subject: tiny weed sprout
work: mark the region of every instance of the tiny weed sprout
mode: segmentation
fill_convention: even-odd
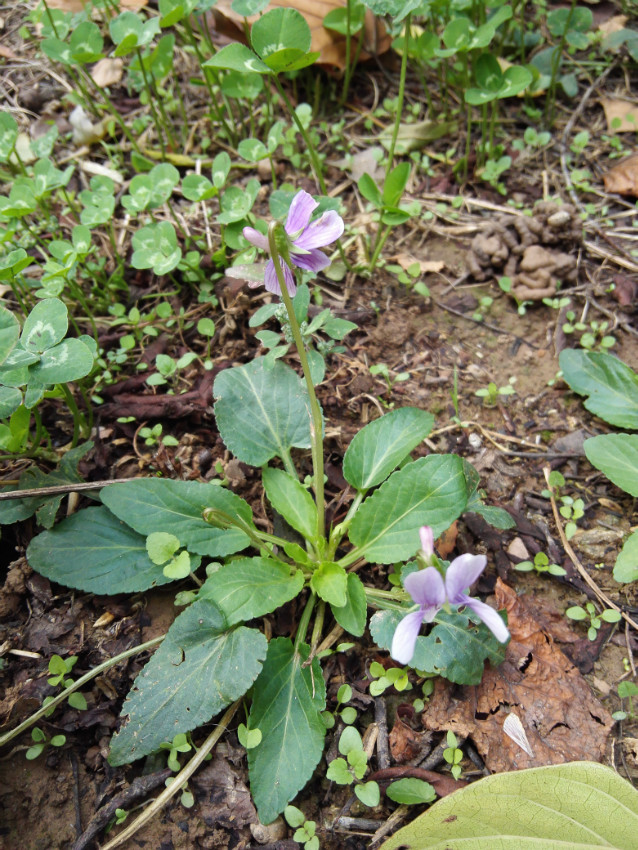
[[[450,730],[446,736],[447,746],[443,752],[444,759],[450,766],[450,770],[454,778],[457,779],[461,776],[462,770],[460,763],[463,758],[463,753],[458,744],[457,736]]]
[[[538,574],[547,573],[554,576],[565,576],[567,571],[557,564],[550,562],[548,556],[542,552],[538,552],[535,556],[533,561],[522,561],[515,565],[514,569],[521,572],[529,572],[535,570]]]
[[[611,624],[617,623],[621,620],[621,616],[620,612],[614,609],[605,609],[598,615],[593,602],[587,602],[584,608],[580,606],[573,606],[567,609],[565,613],[568,618],[577,621],[589,622],[587,634],[590,641],[596,640],[599,630],[604,622]]]

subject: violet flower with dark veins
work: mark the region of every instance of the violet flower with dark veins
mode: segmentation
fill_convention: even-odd
[[[463,554],[452,561],[443,578],[436,567],[431,566],[410,574],[403,585],[419,608],[402,619],[395,630],[391,650],[392,658],[402,664],[409,664],[414,654],[416,642],[422,623],[432,622],[439,610],[447,603],[457,606],[465,605],[479,617],[502,644],[511,636],[499,613],[486,604],[466,594],[465,590],[479,577],[487,562],[484,555]],[[422,548],[421,555],[426,562],[432,563],[433,543],[431,529],[424,525],[420,530]]]
[[[288,251],[291,262],[300,269],[307,271],[318,272],[330,265],[330,259],[319,249],[328,245],[340,238],[344,230],[344,221],[335,211],[327,211],[317,220],[310,224],[310,217],[319,204],[306,191],[300,190],[293,199],[283,228],[288,239]],[[267,263],[242,265],[229,268],[226,272],[227,276],[247,280],[250,287],[265,285],[266,289],[274,294],[282,295],[273,261],[271,258]],[[252,227],[244,227],[243,234],[250,243],[261,250],[269,251],[268,237]],[[293,272],[284,259],[280,257],[281,265],[288,292],[292,297],[296,292],[295,278]]]

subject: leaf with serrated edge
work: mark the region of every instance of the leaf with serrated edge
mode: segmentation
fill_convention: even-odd
[[[249,539],[244,533],[234,528],[226,529],[216,528],[203,519],[203,511],[207,508],[214,508],[230,515],[237,515],[252,526],[252,511],[245,501],[228,490],[213,484],[190,481],[161,480],[148,478],[110,485],[101,491],[101,499],[113,513],[141,534],[148,535],[154,532],[169,529],[189,552],[216,557],[221,557],[241,550],[249,546]]]
[[[347,598],[346,605],[341,607],[331,606],[332,613],[339,625],[354,636],[358,637],[362,635],[365,629],[367,616],[367,602],[364,587],[360,579],[353,573],[349,573],[347,577]]]
[[[410,453],[430,432],[435,418],[431,414],[416,408],[406,407],[392,411],[364,426],[355,436],[345,452],[343,464],[343,475],[350,484],[358,489],[368,489],[381,483]]]
[[[301,591],[304,581],[303,573],[297,569],[292,575],[288,566],[268,558],[254,557],[237,559],[222,567],[210,576],[201,587],[198,597],[212,599],[223,612],[229,625],[262,616],[273,611],[279,606],[292,599]]]
[[[263,358],[258,358],[243,366],[223,370],[217,377],[214,384],[214,395],[218,399],[214,407],[218,428],[225,444],[238,459],[254,466],[262,466],[275,456],[287,455],[291,447],[309,448],[311,444],[309,403],[306,389],[300,379],[290,367],[278,361],[268,369]]]
[[[66,586],[102,595],[137,592],[171,581],[163,575],[161,567],[152,563],[148,556],[145,537],[137,533],[120,521],[106,507],[92,507],[81,511],[61,521],[53,530],[44,532],[32,539],[27,551],[27,560],[36,571],[50,579]]]
[[[251,790],[262,824],[271,823],[311,777],[322,755],[326,728],[320,715],[325,706],[325,686],[319,662],[316,658],[308,668],[302,666],[309,655],[309,647],[302,643],[297,654],[291,641],[285,637],[271,640],[262,672],[254,686],[249,728],[259,728],[263,735],[262,742],[248,753]]]
[[[593,850],[598,847],[613,850],[635,850],[638,831],[638,792],[612,769],[594,762],[576,762],[502,773],[481,779],[442,799],[384,843],[379,850],[399,850],[402,846],[423,850],[491,850]]]
[[[176,734],[190,731],[205,723],[248,690],[260,673],[267,650],[267,640],[261,632],[243,627],[228,630],[223,614],[211,600],[198,600],[178,616],[170,628],[163,642],[136,679],[121,712],[129,718],[112,740],[109,760],[112,765],[125,764],[157,750],[163,742],[172,741]]]
[[[354,518],[349,533],[350,540],[368,561],[379,563],[394,563],[412,556],[419,547],[418,529],[425,524],[431,527],[436,538],[464,511],[466,503],[466,486],[461,459],[453,455],[423,457],[392,474],[383,485],[364,501]]]

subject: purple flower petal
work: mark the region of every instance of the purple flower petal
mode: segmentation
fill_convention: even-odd
[[[419,530],[421,545],[421,550],[426,557],[431,557],[434,551],[434,542],[432,529],[428,526],[422,526]]]
[[[251,227],[243,227],[243,236],[253,245],[261,250],[268,251],[269,247],[268,238],[257,230]]]
[[[434,614],[443,605],[446,599],[445,588],[443,580],[437,569],[433,567],[428,567],[424,570],[420,570],[410,574],[404,581],[404,586],[414,601],[426,609],[435,609]],[[429,622],[434,615],[426,617]]]
[[[344,230],[344,223],[341,217],[334,211],[328,211],[321,216],[321,218],[306,227],[299,237],[295,239],[293,245],[298,248],[304,250],[309,250],[327,246],[339,238],[342,234]],[[286,230],[289,232],[288,227],[286,224]]]
[[[399,623],[394,634],[390,653],[392,658],[402,664],[406,664],[410,662],[414,654],[416,641],[422,624],[422,616],[421,611],[416,611],[403,618]]]
[[[467,605],[485,624],[492,632],[499,642],[504,643],[509,639],[510,634],[500,614],[488,605],[467,595],[463,600],[463,604]]]
[[[313,211],[318,207],[318,203],[305,190],[300,190],[293,199],[289,210],[286,222],[284,226],[287,233],[292,236],[305,229],[308,225]]]
[[[296,266],[307,271],[318,272],[330,265],[330,260],[323,252],[318,249],[313,249],[307,253],[301,254],[295,254],[294,249],[291,253],[290,258]]]
[[[464,595],[463,591],[471,585],[479,576],[484,569],[487,562],[485,556],[481,555],[464,554],[454,559],[448,568],[445,577],[445,585],[448,600],[453,604],[461,604],[459,600]]]
[[[274,267],[274,263],[271,259],[266,265],[264,276],[264,280],[265,288],[270,292],[277,295],[281,295],[281,291],[278,278]],[[281,266],[283,271],[287,289],[291,297],[295,295],[296,289],[293,274],[285,262],[280,257]]]

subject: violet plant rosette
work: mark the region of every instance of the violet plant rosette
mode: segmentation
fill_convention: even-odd
[[[334,211],[327,211],[317,220],[310,222],[312,214],[319,205],[309,193],[301,189],[293,198],[283,230],[287,239],[280,261],[288,293],[293,297],[296,292],[296,284],[291,264],[304,271],[318,272],[330,265],[330,258],[319,249],[325,247],[340,238],[344,230],[344,220]],[[272,257],[265,263],[261,263],[235,266],[226,271],[227,276],[247,280],[251,289],[262,284],[271,293],[281,296],[281,289]],[[243,236],[253,245],[259,249],[270,253],[269,238],[252,227],[244,227]]]
[[[395,630],[391,648],[391,657],[402,664],[408,664],[414,655],[416,643],[422,624],[432,622],[440,609],[447,605],[466,606],[477,615],[501,643],[506,643],[510,636],[509,632],[499,613],[488,605],[468,595],[465,590],[476,581],[485,568],[487,561],[484,555],[464,554],[454,559],[446,570],[444,578],[435,564],[437,560],[434,554],[432,529],[424,525],[420,530],[422,548],[418,558],[429,565],[407,576],[403,585],[419,608],[402,619]]]

